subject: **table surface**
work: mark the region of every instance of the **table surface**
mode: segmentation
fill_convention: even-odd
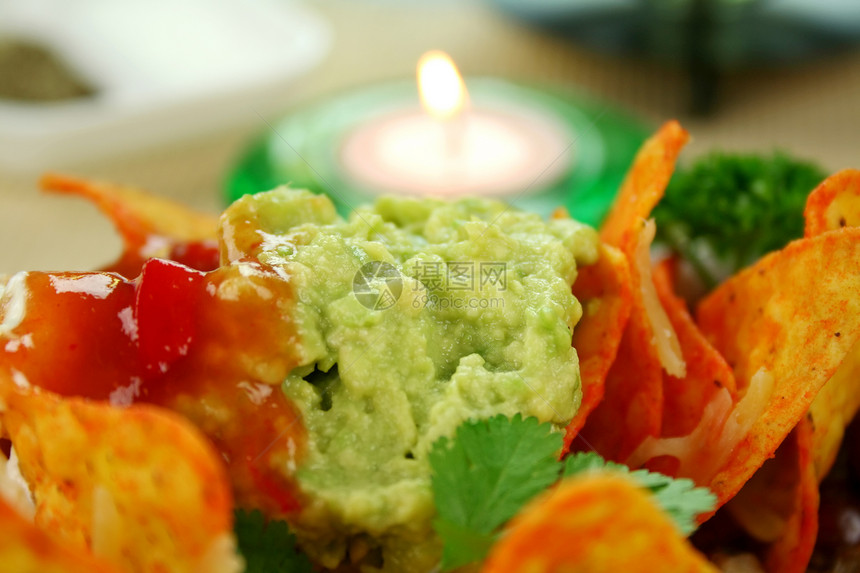
[[[694,136],[688,156],[716,148],[743,151],[767,151],[777,147],[817,161],[831,171],[860,164],[860,52],[781,69],[749,70],[728,75],[722,81],[717,112],[709,118],[692,118],[685,112],[688,85],[682,72],[631,59],[627,60],[590,53],[510,20],[477,1],[426,3],[380,1],[321,0],[311,3],[329,20],[334,32],[333,49],[322,65],[284,94],[284,113],[294,106],[351,87],[386,79],[411,77],[419,55],[430,48],[447,50],[467,75],[491,75],[520,80],[572,86],[612,105],[625,107],[655,125],[669,118],[679,118]],[[38,173],[0,171],[0,274],[23,270],[87,270],[106,263],[118,254],[121,247],[110,226],[93,207],[78,199],[42,195],[37,188]],[[221,184],[249,139],[264,128],[262,121],[183,141],[65,168],[68,173],[131,184],[215,213],[222,205]]]

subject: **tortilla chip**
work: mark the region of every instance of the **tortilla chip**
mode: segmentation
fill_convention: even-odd
[[[12,571],[18,573],[72,573],[84,571],[94,573],[119,573],[117,569],[79,549],[67,547],[56,541],[19,515],[0,498],[0,561],[5,571]]]
[[[803,419],[789,437],[788,442],[794,442],[796,464],[799,474],[799,482],[795,490],[795,508],[788,520],[783,531],[778,540],[769,546],[764,555],[766,570],[773,573],[803,573],[807,568],[815,546],[818,529],[818,518],[819,498],[818,479],[815,471],[811,449],[813,444],[811,427],[807,419]]]
[[[734,376],[730,367],[722,356],[708,342],[693,321],[683,299],[674,294],[672,277],[675,262],[667,260],[654,267],[652,276],[660,306],[664,309],[670,324],[677,336],[683,359],[688,366],[683,377],[675,377],[666,372],[662,373],[662,425],[659,434],[647,436],[624,462],[631,467],[646,467],[651,470],[673,476],[681,474],[696,480],[699,485],[707,485],[697,470],[708,466],[699,459],[709,455],[702,447],[702,440],[707,440],[721,428],[725,417],[731,408],[736,391]]]
[[[632,299],[630,317],[614,361],[606,377],[604,399],[591,414],[581,432],[584,442],[607,459],[622,462],[649,436],[659,435],[662,415],[662,368],[648,303],[656,304],[656,298],[646,299],[646,291],[654,290],[643,281],[650,281],[650,263],[647,259],[643,269],[641,242],[647,238],[643,223],[662,196],[673,171],[677,157],[688,136],[676,121],[667,123],[652,137],[641,148],[600,231],[602,241],[621,249],[630,267]]]
[[[604,388],[604,398],[588,417],[580,433],[585,448],[577,446],[575,450],[593,449],[609,460],[623,462],[647,436],[658,435],[661,425],[662,395],[662,377],[660,364],[651,342],[652,334],[643,312],[636,305],[636,297],[634,297],[634,305],[615,358],[606,377]]]
[[[627,253],[631,252],[630,245],[635,243],[640,220],[646,219],[662,197],[674,171],[676,162],[682,148],[689,139],[689,134],[674,120],[664,124],[655,135],[647,140],[639,151],[612,207],[600,228],[601,239],[608,244],[620,248]]]
[[[819,391],[834,374],[860,337],[860,229],[846,228],[812,238],[795,241],[782,250],[771,254],[727,281],[699,304],[698,323],[703,332],[733,368],[741,401],[736,405],[719,438],[719,445],[712,451],[716,470],[708,482],[721,504],[732,498],[803,417]],[[746,399],[751,404],[739,411]]]
[[[564,452],[568,449],[589,415],[603,398],[606,377],[616,356],[623,332],[630,314],[632,299],[629,268],[623,253],[603,243],[600,248],[598,261],[592,265],[580,268],[572,291],[583,306],[583,316],[574,331],[572,343],[578,354],[582,386],[582,400],[578,411],[566,430]]]
[[[716,547],[745,545],[760,548],[757,552],[763,565],[757,570],[775,573],[803,573],[807,568],[815,545],[818,526],[818,484],[812,463],[811,447],[811,426],[805,417],[780,446],[774,458],[767,460],[734,498],[725,505],[720,516],[725,524],[731,521],[735,530],[740,526],[755,543],[740,540],[717,542]],[[713,560],[720,561],[719,557],[715,555]]]
[[[725,508],[748,534],[760,542],[771,543],[779,539],[785,530],[789,520],[797,511],[801,477],[799,457],[798,433],[804,431],[799,425],[778,448],[773,458],[766,460],[735,497],[726,504]],[[808,422],[802,422],[808,438],[809,430]]]
[[[805,230],[805,237],[811,237],[832,230],[847,226],[860,226],[860,170],[852,169],[847,169],[830,176],[811,192],[807,200],[804,216],[806,221]]]
[[[687,367],[686,375],[681,379],[664,373],[663,382],[663,410],[661,436],[665,437],[684,436],[692,433],[701,419],[707,406],[721,389],[726,388],[733,397],[736,393],[735,380],[731,368],[719,352],[708,342],[695,323],[687,308],[685,301],[674,293],[672,274],[675,261],[665,260],[653,269],[652,276],[659,299],[677,335]]]
[[[623,476],[600,474],[569,479],[535,500],[513,519],[500,541],[496,543],[482,569],[483,573],[571,573],[600,571],[633,573],[680,572],[714,572],[718,571],[683,538],[669,518],[656,505],[649,494]]]
[[[691,538],[694,545],[725,572],[776,573],[805,571],[816,542],[818,515],[818,487],[811,461],[810,448],[811,428],[805,417],[780,446],[774,458],[767,460],[734,498],[721,508],[714,517],[701,525]]]
[[[216,216],[194,211],[178,203],[132,188],[104,183],[98,183],[66,176],[49,174],[39,181],[44,191],[78,195],[92,201],[114,224],[124,243],[124,251],[119,261],[102,270],[116,272],[131,279],[138,275],[143,263],[149,258],[158,257],[176,260],[199,270],[211,270],[219,264],[216,237],[218,220]]]
[[[583,445],[573,448],[580,451],[594,449],[605,458],[622,463],[647,437],[659,435],[662,412],[662,366],[654,340],[654,330],[646,306],[646,301],[643,292],[641,266],[627,254],[627,259],[630,264],[631,305],[630,316],[620,342],[615,360],[606,376],[603,399],[588,417],[580,433]],[[630,246],[635,251],[636,243]]]
[[[819,481],[826,476],[834,462],[844,435],[845,429],[860,409],[860,347],[855,347],[834,376],[821,390],[810,407],[813,429],[813,457]],[[808,197],[804,216],[806,220],[805,235],[809,237],[848,226],[853,227],[860,226],[860,170],[848,169],[826,178]]]
[[[860,409],[860,345],[855,345],[833,376],[821,389],[810,406],[809,415],[813,430],[812,454],[816,473],[820,482],[829,472],[835,461],[844,437],[845,431]]]
[[[30,486],[36,505],[35,524],[53,536],[128,571],[197,571],[217,554],[223,558],[228,571],[233,550],[232,525],[232,501],[229,483],[220,458],[196,428],[179,416],[151,406],[137,406],[121,409],[76,398],[62,399],[51,393],[15,387],[9,379],[0,380],[3,397],[2,425],[17,454],[21,473]]]

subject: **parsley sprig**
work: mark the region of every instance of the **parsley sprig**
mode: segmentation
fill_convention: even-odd
[[[792,240],[803,236],[803,211],[808,193],[827,175],[821,168],[813,164],[797,160],[781,152],[768,156],[714,152],[700,158],[687,168],[680,168],[673,177],[661,202],[654,211],[657,227],[657,239],[672,248],[691,264],[709,289],[716,285],[724,274],[731,274],[752,263],[766,253],[779,249]]]
[[[458,427],[453,439],[442,438],[434,444],[429,457],[432,472],[432,487],[437,508],[436,531],[443,542],[442,570],[447,570],[482,561],[499,536],[504,525],[532,499],[560,479],[567,479],[593,471],[622,472],[654,494],[655,500],[675,522],[682,533],[689,534],[695,529],[695,516],[713,509],[716,499],[708,489],[696,487],[691,480],[673,478],[645,470],[632,471],[624,465],[605,461],[597,453],[580,453],[569,457],[563,462],[558,460],[563,438],[547,423],[540,424],[536,418],[524,418],[519,414],[510,419],[502,415],[485,420],[469,421]]]

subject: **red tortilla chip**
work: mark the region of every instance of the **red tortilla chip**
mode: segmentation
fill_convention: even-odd
[[[622,335],[630,313],[632,298],[629,267],[623,254],[618,250],[603,244],[600,248],[599,260],[594,264],[580,269],[573,287],[573,293],[583,306],[583,316],[574,331],[572,343],[579,357],[582,386],[582,402],[574,418],[566,429],[565,446],[566,451],[589,415],[603,398],[605,379],[616,356]]]
[[[860,229],[846,228],[816,237],[795,241],[782,250],[769,255],[724,283],[699,304],[697,319],[702,331],[732,366],[741,400],[735,405],[731,417],[722,429],[713,453],[716,470],[708,482],[721,504],[732,498],[764,461],[772,456],[781,442],[803,417],[819,391],[833,375],[860,337]]]
[[[620,248],[628,254],[632,252],[630,245],[634,243],[640,220],[648,218],[651,212],[663,196],[665,190],[674,171],[676,162],[682,148],[689,139],[689,134],[674,120],[664,124],[656,134],[647,140],[639,151],[612,207],[600,230],[601,238],[604,242]]]
[[[813,442],[812,449],[819,481],[826,476],[835,460],[846,428],[860,409],[860,348],[855,348],[833,377],[821,390],[810,407],[813,429]],[[853,227],[860,226],[860,170],[848,169],[835,174],[823,181],[809,196],[804,214],[806,221],[805,235],[809,237],[848,226]]]
[[[805,572],[815,545],[818,527],[818,484],[810,456],[811,430],[808,420],[804,418],[779,447],[774,457],[766,461],[734,498],[696,532],[693,543],[727,571],[766,571],[772,573],[800,573]],[[726,549],[744,547],[756,551],[757,555],[748,554],[727,556]],[[742,567],[742,562],[750,563],[748,567]],[[729,561],[739,561],[729,566]]]
[[[766,544],[761,556],[766,570],[775,573],[802,573],[806,570],[815,545],[818,526],[818,485],[810,450],[812,432],[808,421],[805,417],[780,446],[773,458],[767,460],[724,509],[730,513],[738,524],[756,541]]]
[[[701,467],[696,458],[705,454],[698,442],[721,426],[721,421],[714,418],[729,410],[736,392],[734,376],[730,366],[707,340],[695,324],[687,308],[685,301],[675,295],[671,279],[673,262],[666,260],[654,267],[652,277],[659,303],[666,313],[669,323],[677,335],[686,370],[681,378],[662,371],[662,425],[658,436],[647,436],[625,461],[632,467],[644,466],[651,470],[674,476],[682,473],[694,479],[702,479],[697,473],[691,473],[691,469]],[[720,404],[721,410],[715,411],[711,404]]]
[[[689,137],[676,121],[667,123],[652,137],[641,148],[600,231],[602,240],[621,249],[630,267],[632,298],[631,313],[614,361],[606,378],[604,399],[591,414],[581,432],[585,444],[606,458],[616,461],[624,461],[646,437],[658,435],[661,427],[662,395],[662,366],[655,343],[654,330],[646,309],[646,303],[643,292],[643,271],[637,263],[637,248],[643,236],[642,229],[643,223],[662,196],[674,169],[678,154]]]
[[[588,417],[581,431],[583,446],[576,445],[575,450],[594,449],[607,459],[623,463],[646,437],[659,434],[661,423],[662,401],[662,381],[661,366],[652,343],[652,332],[641,306],[641,302],[634,294],[632,311],[618,349],[616,357],[606,377],[603,399]]]
[[[79,549],[65,546],[50,537],[31,523],[23,518],[0,498],[0,563],[5,571],[20,573],[72,573],[84,571],[91,573],[118,573],[118,570]]]
[[[830,176],[811,192],[807,200],[804,216],[806,221],[805,236],[810,237],[832,230],[847,226],[860,226],[860,170],[852,169],[847,169]]]
[[[687,369],[685,377],[679,378],[663,373],[663,411],[661,437],[687,436],[695,429],[702,417],[706,407],[714,398],[717,392],[725,387],[733,397],[736,392],[734,376],[731,368],[719,352],[708,342],[695,323],[687,308],[685,301],[674,293],[672,274],[673,261],[667,260],[655,266],[652,276],[659,299],[678,337]]]
[[[216,235],[218,220],[216,216],[194,211],[176,202],[135,189],[111,184],[94,182],[61,175],[48,174],[42,178],[40,184],[45,191],[77,195],[90,200],[106,215],[111,219],[124,242],[124,251],[119,261],[104,270],[118,273],[129,278],[137,277],[146,259],[156,256],[179,261],[199,270],[211,270],[218,266],[218,253]]]
[[[836,372],[821,389],[810,407],[809,415],[813,429],[812,444],[812,454],[819,482],[826,477],[835,461],[844,437],[846,429],[860,409],[860,347],[855,346]]]
[[[789,518],[783,532],[777,541],[770,545],[765,554],[765,564],[767,571],[774,573],[803,573],[807,568],[815,546],[818,529],[818,519],[819,497],[818,480],[812,458],[812,434],[810,425],[807,419],[803,419],[791,434],[789,440],[795,442],[797,468],[799,472],[799,482],[795,491],[796,500],[795,509]]]
[[[576,573],[609,572],[641,573],[714,572],[719,571],[691,546],[661,509],[656,506],[649,494],[628,479],[617,475],[600,474],[569,479],[535,500],[514,518],[501,538],[494,546],[482,569],[482,573]]]
[[[710,475],[702,475],[701,470],[709,466],[701,458],[711,458],[710,454],[703,446],[703,440],[713,440],[712,435],[718,433],[723,424],[723,420],[731,408],[736,391],[734,376],[730,366],[707,340],[695,324],[683,300],[674,294],[671,277],[673,262],[665,261],[653,268],[652,277],[660,306],[665,310],[668,321],[678,338],[681,354],[686,365],[686,371],[682,377],[675,377],[666,372],[662,372],[662,426],[658,436],[647,436],[625,462],[632,467],[644,466],[651,470],[674,476],[681,475],[692,478],[700,485],[707,485]]]

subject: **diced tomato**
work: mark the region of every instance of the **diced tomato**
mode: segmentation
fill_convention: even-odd
[[[138,330],[138,343],[142,362],[147,374],[162,374],[176,361],[187,355],[195,335],[195,311],[203,285],[204,274],[178,263],[161,259],[150,259],[145,263],[137,285],[134,312]]]
[[[220,255],[217,241],[213,240],[204,240],[206,241],[182,242],[174,244],[169,255],[170,259],[200,271],[210,271],[218,268],[220,263]]]

